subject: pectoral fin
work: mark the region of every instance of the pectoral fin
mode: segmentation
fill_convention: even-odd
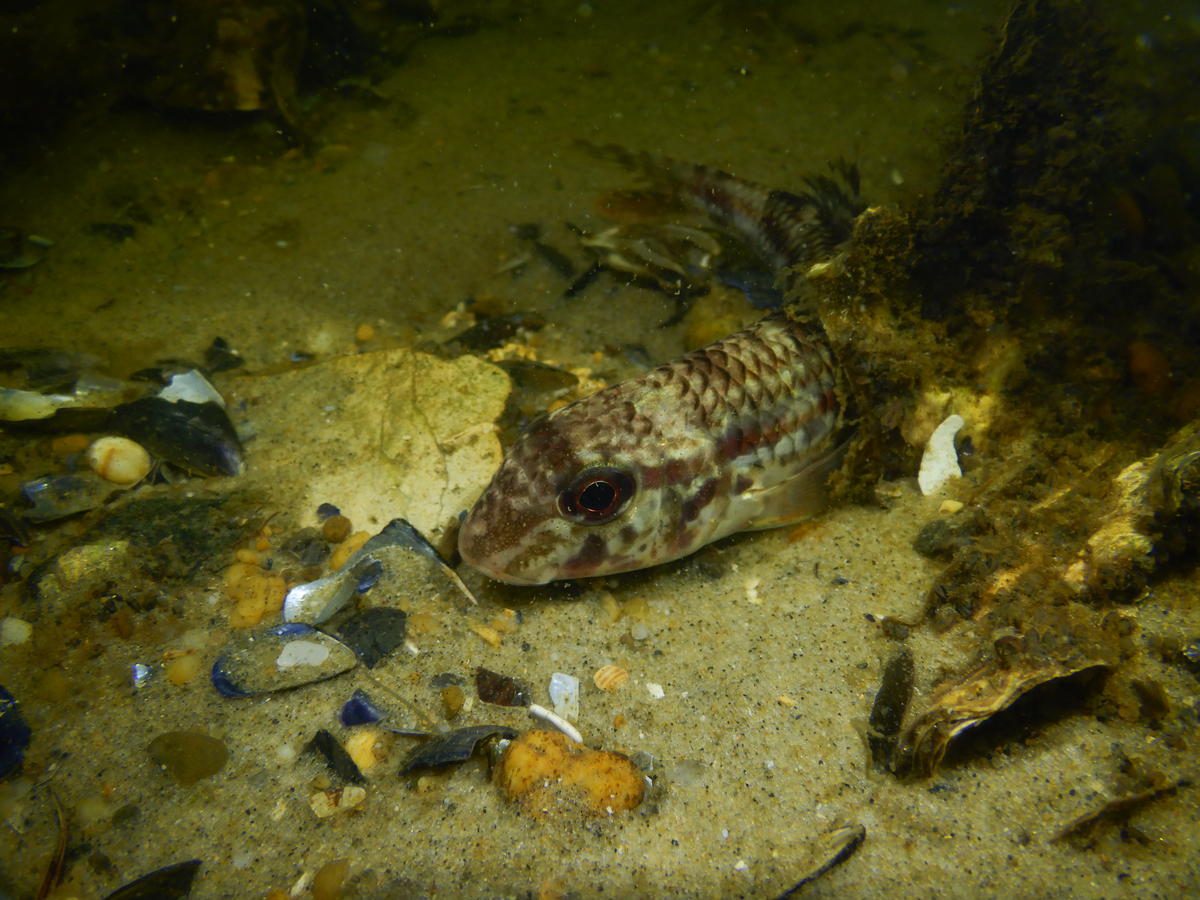
[[[825,510],[829,503],[828,477],[841,466],[849,441],[836,446],[815,457],[803,468],[786,478],[771,485],[748,491],[760,510],[745,526],[747,530],[761,530],[790,524],[807,519]]]

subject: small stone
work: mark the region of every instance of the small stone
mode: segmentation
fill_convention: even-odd
[[[149,472],[152,464],[149,453],[138,443],[127,438],[114,436],[107,436],[99,439],[92,444],[87,452],[88,463],[92,470],[106,480],[118,485],[132,485],[142,480]]]
[[[339,544],[348,538],[352,531],[352,524],[349,518],[341,514],[337,514],[325,519],[321,526],[321,533],[324,540],[330,543]]]
[[[163,768],[169,776],[181,785],[188,786],[218,773],[224,766],[228,758],[228,751],[224,743],[203,733],[180,731],[161,734],[154,738],[147,747],[151,758]]]
[[[319,818],[327,818],[337,813],[350,810],[360,805],[367,798],[365,789],[357,785],[350,785],[343,788],[332,788],[313,794],[309,800],[310,807]]]
[[[964,506],[963,502],[951,499],[944,499],[939,506],[939,513],[951,515],[961,510]]]
[[[648,681],[645,686],[651,698],[656,700],[663,699],[665,695],[665,692],[662,685]]]
[[[357,326],[355,333],[355,341],[359,343],[365,343],[372,340],[376,337],[376,329],[370,323],[363,323]]]
[[[313,900],[338,900],[342,896],[344,883],[349,872],[349,859],[335,859],[321,867],[314,875],[311,888]]]
[[[455,719],[461,711],[465,702],[465,693],[462,688],[456,685],[451,685],[442,689],[441,696],[445,717],[449,720]]]
[[[385,732],[375,728],[368,727],[358,729],[347,739],[344,746],[346,751],[360,771],[368,771],[387,758],[389,746]]]
[[[168,662],[165,669],[165,673],[168,681],[177,686],[185,684],[193,680],[203,670],[202,657],[196,653],[186,653],[175,657]]]

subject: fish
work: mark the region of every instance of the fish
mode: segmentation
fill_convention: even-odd
[[[492,579],[523,586],[638,570],[685,557],[705,545],[734,533],[777,527],[812,517],[827,508],[829,476],[840,467],[853,425],[839,397],[837,366],[822,333],[802,313],[798,291],[788,288],[783,308],[748,328],[567,405],[531,423],[509,451],[494,476],[461,524],[458,545],[463,560]],[[719,227],[733,231],[781,274],[818,262],[846,240],[863,208],[856,169],[843,164],[833,166],[840,180],[822,176],[806,179],[806,190],[795,193],[770,189],[719,170],[611,146],[588,149],[641,175],[657,195],[668,191]]]

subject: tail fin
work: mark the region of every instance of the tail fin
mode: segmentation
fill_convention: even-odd
[[[854,220],[866,207],[859,193],[859,174],[855,165],[841,161],[829,164],[834,177],[819,175],[805,179],[805,190],[798,193],[770,189],[712,167],[682,162],[644,152],[630,151],[617,145],[596,145],[581,141],[580,145],[594,156],[616,164],[640,176],[654,195],[673,197],[687,207],[705,214],[713,223],[736,234],[773,267],[778,268],[816,262],[850,235]]]

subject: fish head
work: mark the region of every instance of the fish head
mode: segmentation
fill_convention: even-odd
[[[663,466],[661,456],[672,453],[655,434],[654,421],[619,391],[609,390],[569,405],[534,423],[509,452],[491,482],[464,520],[459,533],[459,550],[464,560],[496,581],[527,585],[630,571],[682,556],[705,542],[689,529],[701,516],[687,514],[684,484],[695,479],[692,465]],[[667,483],[668,468],[678,483]]]

